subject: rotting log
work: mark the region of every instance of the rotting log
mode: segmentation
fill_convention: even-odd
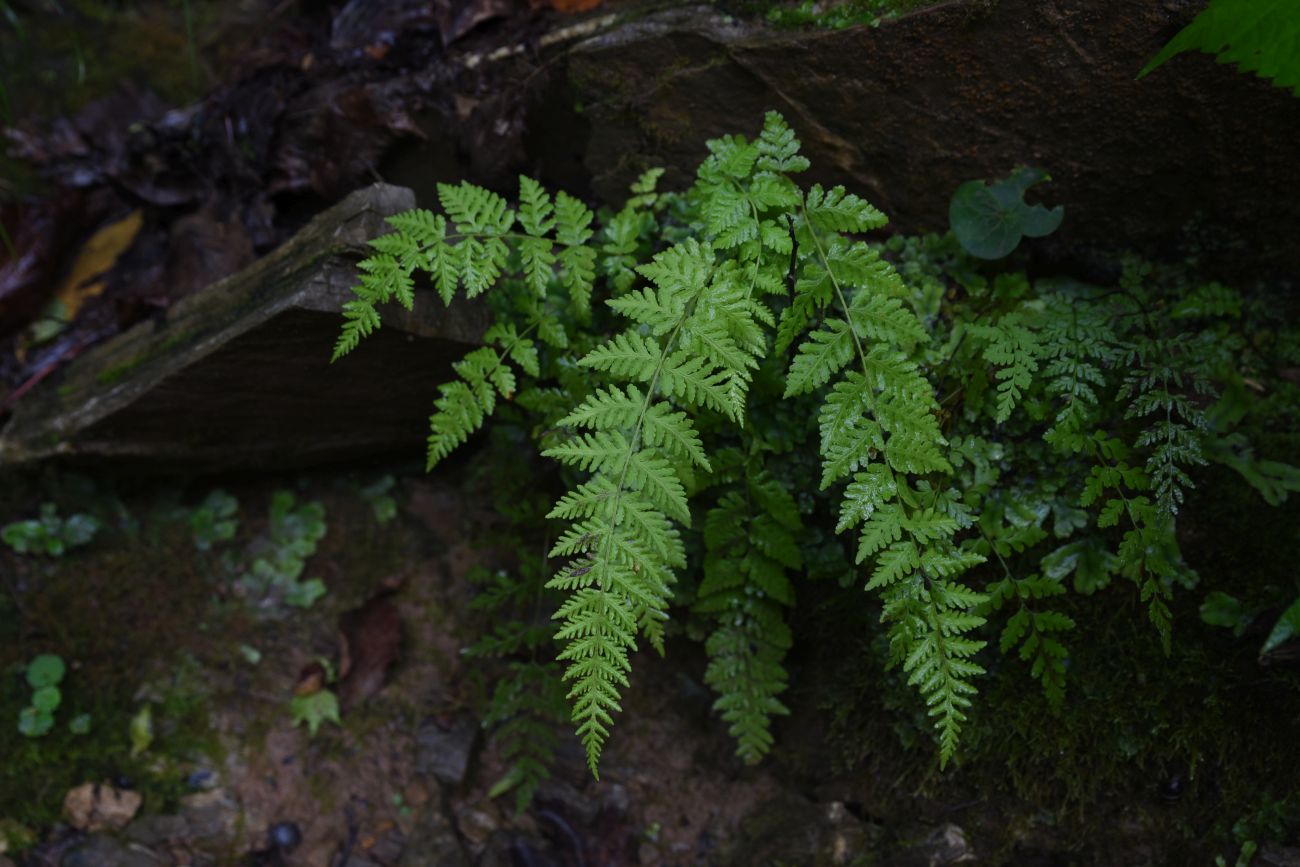
[[[294,467],[397,451],[419,456],[436,383],[450,372],[450,364],[479,340],[487,323],[483,308],[465,303],[444,308],[431,292],[418,292],[414,310],[385,309],[385,325],[350,355],[332,366],[328,360],[341,323],[339,311],[357,277],[355,264],[364,253],[366,241],[385,231],[384,217],[414,206],[412,191],[378,183],[355,192],[319,216],[281,247],[242,271],[216,283],[81,356],[18,403],[11,421],[0,433],[0,467],[55,456],[95,459],[139,459],[154,466],[206,470],[263,467]]]

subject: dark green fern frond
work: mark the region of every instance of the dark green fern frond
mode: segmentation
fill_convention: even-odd
[[[705,644],[709,659],[704,681],[719,695],[714,705],[737,740],[737,754],[747,763],[757,763],[772,747],[771,717],[789,713],[778,697],[787,687],[788,678],[782,662],[792,642],[783,609],[794,604],[794,591],[787,572],[803,567],[797,538],[804,528],[791,494],[764,470],[749,470],[740,486],[726,492],[704,518],[706,557],[694,611],[715,617],[717,626]]]
[[[1018,604],[1003,628],[999,643],[1002,653],[1006,654],[1017,648],[1020,659],[1030,665],[1032,676],[1039,680],[1049,703],[1054,709],[1059,709],[1064,701],[1067,649],[1055,636],[1074,629],[1074,621],[1068,616],[1052,610],[1032,608],[1032,603],[1058,596],[1066,592],[1058,580],[1032,574],[1020,580],[1009,575],[987,588],[989,609],[998,610],[1014,603]]]
[[[1119,392],[1118,399],[1132,398],[1125,418],[1146,419],[1149,425],[1138,436],[1135,447],[1150,450],[1145,468],[1152,481],[1158,507],[1171,516],[1175,515],[1184,499],[1184,490],[1194,486],[1186,468],[1207,463],[1203,445],[1209,426],[1208,417],[1195,401],[1211,394],[1209,383],[1185,358],[1198,350],[1194,343],[1184,340],[1140,341],[1125,359],[1133,367]]]
[[[1095,427],[1095,415],[1100,402],[1099,390],[1108,385],[1105,371],[1119,356],[1119,339],[1109,321],[1109,310],[1103,305],[1054,293],[1046,299],[1046,313],[1041,331],[1044,363],[1043,370],[1047,393],[1059,407],[1052,424],[1044,433],[1043,439],[1062,452],[1077,453],[1084,449],[1088,432]]]
[[[1007,421],[1023,393],[1028,390],[1037,371],[1042,350],[1036,331],[1029,327],[1022,312],[1016,311],[1004,315],[993,325],[971,325],[971,333],[985,341],[984,358],[997,367],[995,376],[998,381],[995,420],[999,423]]]

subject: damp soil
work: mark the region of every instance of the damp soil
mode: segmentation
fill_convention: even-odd
[[[483,712],[500,666],[464,652],[492,624],[470,604],[483,589],[468,579],[473,569],[515,569],[523,552],[499,544],[507,528],[493,503],[504,455],[479,449],[431,477],[403,465],[293,476],[141,481],[55,471],[6,479],[0,516],[17,516],[40,499],[99,516],[106,526],[91,545],[52,559],[1,553],[0,719],[14,718],[25,700],[22,667],[37,653],[56,652],[69,661],[66,713],[91,713],[91,733],[74,737],[63,728],[40,740],[0,726],[0,818],[27,834],[20,865],[75,864],[75,852],[96,853],[102,864],[467,865],[1088,864],[1193,864],[1232,849],[1232,823],[1286,808],[1289,784],[1275,769],[1300,760],[1287,733],[1300,713],[1293,671],[1261,668],[1244,643],[1198,625],[1193,600],[1175,615],[1186,635],[1173,657],[1163,657],[1138,605],[1070,611],[1097,640],[1077,649],[1069,716],[1052,717],[1009,659],[984,680],[960,766],[939,774],[922,713],[869,634],[877,612],[824,605],[814,585],[800,599],[788,719],[777,722],[777,750],[757,768],[741,765],[704,684],[700,645],[676,634],[665,658],[641,652],[597,781],[587,771],[579,744],[562,725],[550,778],[524,813],[494,789],[509,767]],[[239,597],[228,562],[257,548],[270,498],[281,489],[324,507],[327,530],[302,574],[321,578],[328,592],[313,607],[264,614]],[[290,705],[315,667],[364,658],[368,640],[354,625],[376,606],[386,609],[381,634],[401,634],[370,684],[347,697],[339,725],[326,722],[314,736],[293,724]],[[116,835],[70,828],[62,803],[67,791],[89,781],[141,792],[141,813]],[[241,525],[236,538],[201,552],[176,509],[191,508],[218,484],[237,498]],[[1230,544],[1207,551],[1189,536],[1188,555],[1216,570],[1245,556],[1251,534],[1237,526]],[[382,524],[362,489],[391,472],[398,517]],[[148,704],[154,731],[146,750],[133,752],[131,719]],[[288,822],[302,839],[291,851],[276,850],[269,835]],[[1143,684],[1123,674],[1132,667],[1161,675]],[[1205,500],[1190,504],[1195,514],[1223,514]],[[1275,530],[1299,517],[1291,507],[1278,514]],[[1272,837],[1270,853],[1286,856],[1285,837]]]

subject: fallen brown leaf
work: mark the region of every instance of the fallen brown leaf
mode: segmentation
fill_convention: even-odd
[[[391,591],[385,590],[373,597],[362,606],[342,615],[339,622],[341,649],[339,699],[344,708],[352,707],[370,697],[383,686],[387,671],[400,657],[402,626],[398,610],[391,597]]]

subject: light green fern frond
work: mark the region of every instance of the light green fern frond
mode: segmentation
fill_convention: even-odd
[[[359,263],[360,278],[352,299],[343,305],[344,325],[334,351],[334,361],[350,352],[382,323],[379,307],[393,299],[408,309],[414,305],[414,274],[425,273],[445,304],[450,304],[459,289],[470,299],[506,281],[514,261],[529,297],[518,300],[517,308],[527,311],[523,330],[507,317],[493,325],[484,337],[487,346],[473,351],[453,366],[459,378],[441,386],[430,421],[427,462],[431,469],[484,424],[496,409],[498,399],[511,400],[518,389],[517,368],[530,378],[540,375],[539,355],[532,332],[552,346],[567,346],[567,336],[544,306],[552,285],[559,281],[577,312],[588,313],[596,253],[590,246],[592,213],[578,200],[561,192],[554,201],[536,181],[521,176],[518,211],[513,210],[502,196],[468,183],[438,185],[438,196],[444,215],[417,208],[387,218],[395,231],[372,240],[373,255]]]
[[[632,306],[614,298],[609,304],[638,323],[588,353],[579,364],[629,384],[598,389],[568,415],[564,423],[589,430],[544,453],[592,477],[560,500],[551,514],[573,522],[551,553],[571,559],[547,586],[571,593],[557,613],[573,716],[593,774],[624,688],[638,631],[662,650],[662,629],[674,568],[684,562],[684,552],[673,523],[691,523],[678,460],[708,466],[690,415],[708,407],[738,420],[744,403],[723,384],[741,381],[752,359],[748,354],[695,355],[680,347],[685,337],[707,329],[707,310],[733,290],[709,249],[691,240],[661,253],[639,271],[650,283]],[[662,335],[662,341],[641,335],[641,328]]]
[[[1141,78],[1177,54],[1191,50],[1215,54],[1219,63],[1234,63],[1244,72],[1251,72],[1272,80],[1277,86],[1290,89],[1300,97],[1300,22],[1293,0],[1212,0],[1209,6],[1171,40],[1137,75]]]
[[[984,670],[971,659],[984,643],[966,636],[985,621],[975,610],[984,597],[953,580],[983,557],[959,550],[952,539],[960,523],[948,514],[945,501],[923,476],[951,472],[932,387],[908,355],[928,337],[923,326],[901,299],[901,283],[891,268],[837,233],[869,231],[884,224],[884,217],[864,201],[839,189],[811,188],[801,214],[798,237],[809,258],[796,285],[796,299],[784,314],[800,326],[821,309],[835,311],[799,345],[787,378],[787,395],[829,388],[819,417],[824,488],[846,477],[852,478],[841,508],[840,531],[861,526],[857,559],[871,568],[867,589],[881,594],[895,658],[924,697],[937,730],[941,764],[952,758],[974,687],[970,681]]]

